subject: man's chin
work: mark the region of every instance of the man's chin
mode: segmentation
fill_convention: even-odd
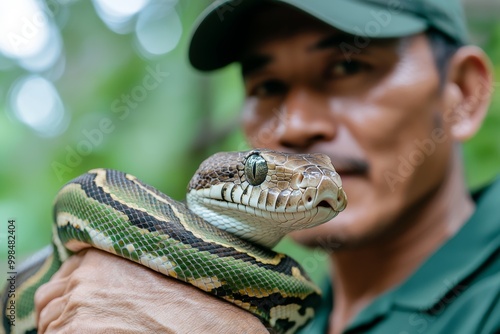
[[[335,219],[326,223],[312,228],[296,231],[290,233],[290,237],[297,243],[306,247],[312,248],[316,248],[318,247],[328,251],[335,250],[342,248],[343,241],[339,234],[332,231],[332,227],[328,225],[334,224]]]
[[[328,251],[337,251],[357,248],[369,244],[374,240],[376,240],[380,232],[375,219],[367,219],[367,217],[355,210],[351,208],[350,212],[343,211],[339,216],[323,224],[307,229],[295,231],[290,233],[290,237],[296,242],[304,246],[313,248],[318,247]]]

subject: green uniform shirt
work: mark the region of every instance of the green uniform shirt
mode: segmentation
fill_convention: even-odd
[[[437,333],[452,334],[483,334],[500,333],[500,179],[476,196],[476,211],[459,232],[439,249],[403,284],[379,297],[359,314],[345,330],[344,334],[362,333],[377,334],[433,334]],[[325,290],[324,303],[312,322],[300,332],[306,334],[327,333],[329,316],[331,312],[332,291],[330,287]]]

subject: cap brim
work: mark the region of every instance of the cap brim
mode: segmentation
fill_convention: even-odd
[[[240,24],[251,9],[263,4],[270,2],[288,4],[332,26],[349,34],[372,38],[389,38],[406,36],[424,31],[427,27],[427,21],[423,18],[408,13],[396,10],[390,10],[385,6],[365,1],[361,2],[356,0],[310,0],[306,1],[300,0],[240,0],[236,5],[229,1],[217,1],[203,12],[198,21],[190,42],[189,57],[192,66],[202,71],[208,71],[218,69],[238,60],[239,50],[239,41],[238,37],[242,28]]]

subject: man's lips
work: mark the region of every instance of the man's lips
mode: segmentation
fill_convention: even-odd
[[[357,177],[365,175],[363,173],[350,171],[336,170],[338,174],[339,174],[343,181],[345,178],[352,177]]]
[[[361,159],[349,157],[341,156],[327,155],[329,156],[336,171],[341,177],[358,176],[366,175],[369,171],[369,164],[365,161]]]

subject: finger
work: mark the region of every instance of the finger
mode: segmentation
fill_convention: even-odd
[[[70,275],[77,269],[83,260],[83,256],[76,254],[66,260],[52,277],[49,282],[39,287],[36,292],[34,297],[35,311],[35,318],[38,323],[40,313],[51,300],[62,296],[67,288]],[[83,255],[86,252],[82,252]]]
[[[69,276],[65,278],[61,279],[52,280],[45,284],[39,287],[35,293],[34,299],[35,309],[35,318],[37,323],[41,312],[51,301],[55,299],[63,296],[67,288],[69,280]]]
[[[62,314],[67,304],[67,296],[62,296],[64,297],[57,298],[50,301],[41,311],[39,319],[37,322],[38,326],[37,325],[38,333],[43,334],[47,329],[47,328],[52,322],[57,320]]]
[[[83,259],[83,254],[84,256],[85,252],[80,253],[72,256],[65,261],[58,270],[52,277],[51,280],[64,278],[70,275],[81,263]]]

